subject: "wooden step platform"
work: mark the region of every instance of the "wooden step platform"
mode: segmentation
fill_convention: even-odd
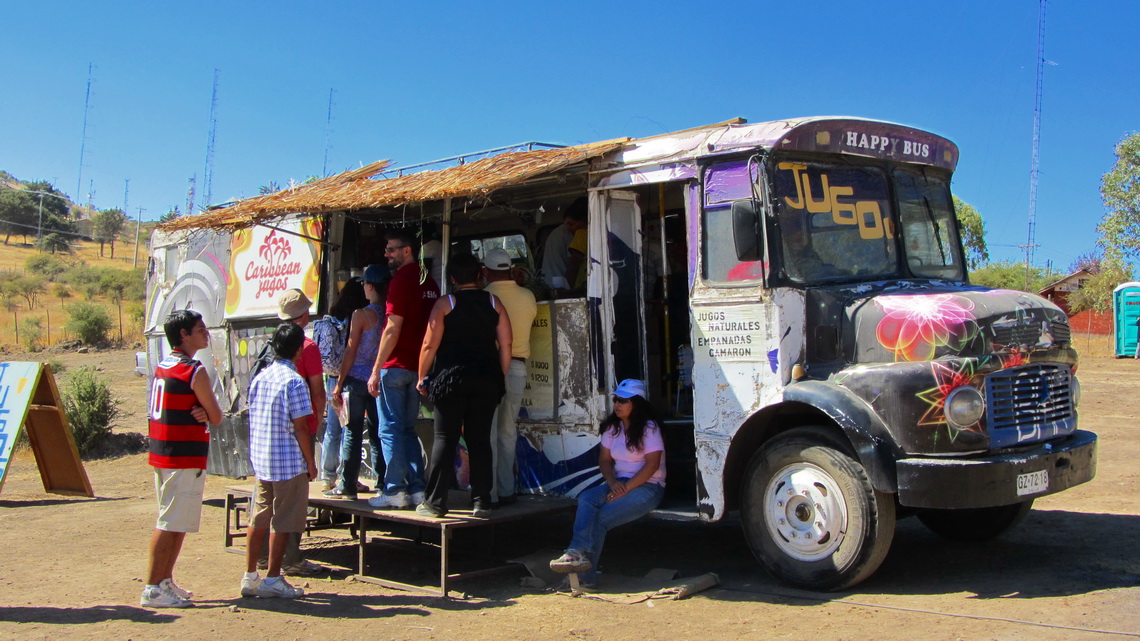
[[[412,509],[379,509],[371,507],[367,500],[373,494],[362,494],[355,500],[327,497],[322,493],[320,484],[314,483],[310,485],[309,507],[351,517],[351,523],[324,525],[311,525],[310,529],[337,528],[352,528],[356,532],[358,544],[357,579],[396,589],[425,592],[448,598],[450,582],[502,571],[516,566],[501,563],[471,572],[453,573],[449,572],[449,543],[455,529],[485,527],[516,521],[537,518],[575,509],[576,501],[572,499],[534,495],[520,495],[515,503],[493,510],[488,518],[472,517],[468,492],[454,490],[449,495],[449,512],[442,518],[421,516]],[[383,521],[439,531],[439,586],[422,586],[398,582],[372,574],[367,562],[366,553],[369,542],[368,529],[371,521]],[[254,485],[227,487],[224,546],[236,553],[245,553],[233,547],[235,538],[245,538],[248,512]],[[419,545],[437,545],[423,542],[417,535],[415,542]]]

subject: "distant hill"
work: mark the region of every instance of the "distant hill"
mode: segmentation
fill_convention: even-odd
[[[91,218],[98,210],[71,201],[69,196],[64,199],[67,204],[70,216],[76,223],[77,232],[83,235],[87,241],[91,239]],[[23,189],[28,189],[30,184],[39,181],[22,180],[3,170],[0,170],[0,188]],[[158,223],[154,221],[142,221],[139,235],[145,245],[149,244],[150,235]],[[136,224],[128,212],[127,217],[132,220],[121,235],[122,241],[132,242],[135,234]]]

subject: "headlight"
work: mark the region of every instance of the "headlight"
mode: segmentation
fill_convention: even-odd
[[[1071,387],[1070,392],[1072,405],[1075,410],[1079,406],[1081,394],[1081,387],[1079,381],[1074,374],[1071,379]]]
[[[966,428],[975,424],[980,420],[984,412],[985,404],[981,393],[975,388],[968,386],[962,386],[950,392],[945,400],[944,411],[947,421],[953,426],[959,428]]]

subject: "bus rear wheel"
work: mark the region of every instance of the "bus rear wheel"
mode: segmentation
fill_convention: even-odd
[[[861,464],[822,428],[798,428],[778,436],[761,448],[750,463],[743,490],[742,521],[748,543],[759,562],[778,579],[798,587],[816,590],[838,590],[857,584],[873,574],[886,556],[893,538],[895,526],[895,508],[892,496],[874,490]]]
[[[919,520],[930,530],[943,537],[951,540],[969,542],[981,542],[996,538],[1015,527],[1025,518],[1033,504],[1033,499],[1024,502],[1009,505],[972,509],[928,509],[918,513]]]

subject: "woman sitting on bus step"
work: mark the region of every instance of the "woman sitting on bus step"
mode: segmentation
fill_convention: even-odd
[[[586,490],[579,494],[572,539],[565,553],[548,564],[553,571],[561,573],[580,573],[581,586],[592,588],[596,583],[597,569],[606,533],[613,528],[640,518],[659,505],[664,493],[666,468],[663,437],[646,398],[645,384],[641,380],[625,379],[616,387],[613,397],[613,411],[600,425],[601,440],[598,467],[606,483]]]

